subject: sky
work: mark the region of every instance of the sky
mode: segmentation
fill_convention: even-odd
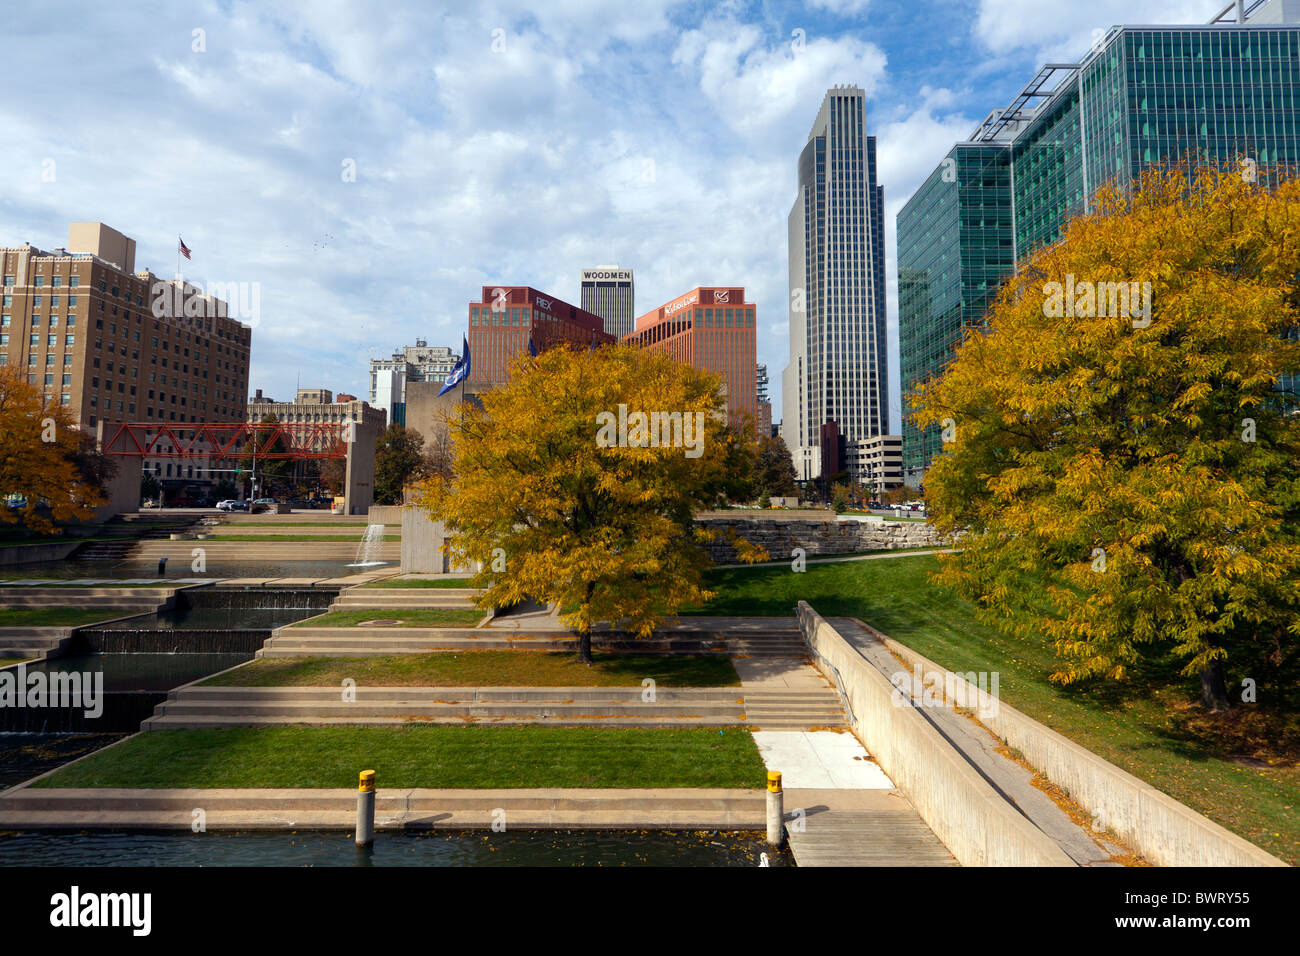
[[[179,235],[193,252],[183,275],[195,282],[246,283],[258,290],[249,387],[286,401],[299,385],[367,396],[369,363],[421,338],[459,351],[469,303],[484,285],[530,285],[577,304],[581,268],[616,263],[635,272],[638,315],[698,285],[744,286],[757,308],[757,360],[768,365],[775,420],[780,418],[780,378],[789,354],[786,220],[795,196],[796,160],[828,87],[853,84],[866,90],[868,133],[876,136],[885,204],[892,431],[900,430],[894,217],[943,156],[993,109],[1007,104],[1044,62],[1074,62],[1113,23],[1204,23],[1228,0],[812,0],[806,3],[646,0],[462,0],[149,3],[0,2],[0,129],[0,246],[29,242],[47,251],[66,244],[69,221],[100,220],[137,240],[136,266],[173,276]]]

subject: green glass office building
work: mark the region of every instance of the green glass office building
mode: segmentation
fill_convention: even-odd
[[[914,485],[940,448],[938,429],[922,432],[911,425],[908,396],[916,384],[941,372],[965,329],[983,326],[985,312],[1000,281],[1036,249],[1059,239],[1069,219],[1087,210],[1092,196],[1107,182],[1131,183],[1147,165],[1176,161],[1239,163],[1246,158],[1261,181],[1267,181],[1271,167],[1300,165],[1300,1],[1273,0],[1244,5],[1245,20],[1194,26],[1113,26],[1080,63],[1045,65],[1007,108],[993,111],[967,141],[954,147],[898,215],[899,327],[905,478]]]
[[[1010,153],[1003,145],[964,143],[955,146],[898,215],[899,338],[904,402],[904,470],[923,468],[940,449],[940,432],[935,427],[921,431],[911,425],[906,395],[927,370],[942,368],[969,325],[981,325],[992,297],[1014,266],[1012,234]]]

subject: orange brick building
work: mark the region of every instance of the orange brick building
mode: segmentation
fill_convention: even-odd
[[[724,386],[729,424],[737,425],[746,420],[759,428],[756,371],[756,320],[754,304],[746,302],[744,289],[739,287],[699,287],[637,318],[634,331],[621,341],[666,353],[679,361],[720,375]]]
[[[604,322],[601,317],[530,287],[483,286],[481,300],[469,304],[468,339],[471,356],[470,383],[496,386],[508,381],[507,366],[510,359],[527,350],[530,331],[539,353],[562,342],[583,346],[614,343],[615,337],[603,331]]]

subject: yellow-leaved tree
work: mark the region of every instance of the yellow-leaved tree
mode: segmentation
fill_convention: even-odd
[[[663,616],[712,596],[701,584],[709,561],[703,548],[711,534],[694,522],[695,511],[716,505],[745,475],[737,474],[734,439],[725,436],[718,377],[628,345],[593,349],[556,348],[511,362],[509,385],[483,394],[481,408],[463,402],[447,424],[453,457],[450,477],[436,476],[412,487],[412,501],[446,524],[454,554],[483,565],[473,584],[487,588],[479,606],[509,606],[528,599],[557,604],[565,624],[578,632],[580,659],[591,662],[591,628],[604,620],[647,637]],[[743,560],[764,560],[767,553],[740,540],[734,542]]]
[[[61,406],[45,404],[43,395],[16,367],[0,366],[0,494],[8,500],[0,506],[0,523],[21,524],[38,533],[52,533],[58,523],[89,520],[103,500],[92,460],[96,457],[85,436]],[[21,502],[21,506],[11,507],[8,502]]]
[[[945,532],[964,531],[962,552],[945,560],[939,577],[977,604],[989,621],[1051,641],[1060,661],[1055,680],[1069,682],[1093,676],[1124,678],[1136,663],[1170,653],[1181,660],[1186,676],[1200,676],[1202,702],[1215,711],[1228,706],[1224,665],[1231,651],[1268,649],[1272,664],[1294,666],[1300,623],[1300,429],[1294,387],[1300,359],[1297,277],[1300,273],[1300,184],[1290,179],[1268,188],[1230,170],[1153,169],[1128,193],[1104,188],[1090,213],[1074,220],[1061,241],[1034,254],[1002,289],[988,316],[987,331],[971,330],[944,375],[920,388],[912,400],[918,424],[944,427],[950,440],[925,477],[931,519]]]

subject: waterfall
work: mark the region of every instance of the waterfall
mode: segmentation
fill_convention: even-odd
[[[361,567],[381,565],[387,563],[377,560],[378,554],[384,538],[385,524],[369,524],[359,544],[355,561],[346,567]]]

